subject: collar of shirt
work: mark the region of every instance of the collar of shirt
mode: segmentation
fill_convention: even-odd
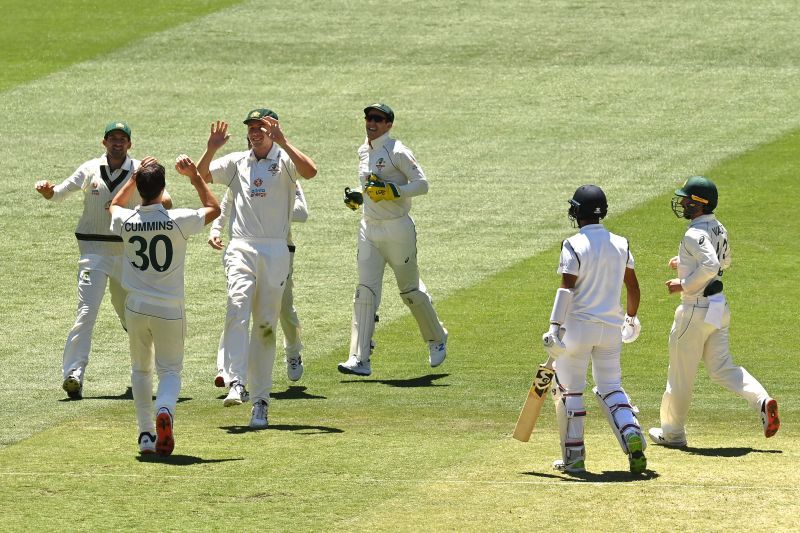
[[[126,156],[121,168],[126,169],[132,170],[132,161],[130,156]],[[101,157],[101,166],[111,167],[108,162],[107,154],[104,153]]]
[[[272,147],[264,159],[274,161],[280,159],[281,150],[279,146],[275,143],[273,143]],[[251,161],[255,162],[260,161],[255,154],[253,149],[251,149],[248,157]]]
[[[165,211],[162,204],[158,203],[159,204],[154,204],[138,206],[138,211],[143,212],[161,211],[165,212]]]
[[[378,138],[372,141],[367,138],[366,143],[370,148],[370,150],[376,150],[380,148],[388,141],[389,137],[389,133],[388,131]]]
[[[711,213],[709,214],[705,214],[690,221],[689,227],[693,227],[702,224],[716,219],[715,214]]]
[[[603,224],[598,223],[596,224],[589,224],[584,226],[580,228],[579,232],[582,233],[587,233],[591,231],[597,231],[605,228],[604,227]]]

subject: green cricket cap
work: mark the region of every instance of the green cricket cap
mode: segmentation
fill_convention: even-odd
[[[372,109],[379,111],[385,114],[388,118],[388,122],[393,123],[395,115],[392,109],[387,104],[379,102],[371,105],[367,106],[364,110],[365,115]]]
[[[260,108],[251,110],[246,117],[243,122],[245,124],[251,120],[259,120],[265,117],[275,118],[275,120],[279,120],[278,116],[275,112],[270,109],[266,108]]]
[[[114,131],[121,131],[127,135],[130,140],[131,136],[131,130],[128,124],[124,122],[120,121],[112,121],[105,126],[104,134],[104,138],[107,138],[110,133]]]

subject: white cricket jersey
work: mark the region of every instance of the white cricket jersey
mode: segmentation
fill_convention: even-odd
[[[160,204],[139,207],[135,210],[116,209],[111,222],[111,230],[122,238],[124,245],[123,286],[129,293],[156,299],[182,303],[184,299],[184,268],[187,243],[189,236],[203,231],[205,224],[205,216],[202,210],[184,209],[167,210]]]
[[[286,239],[289,229],[290,219],[294,205],[297,170],[290,158],[276,143],[272,148],[265,159],[257,160],[252,150],[232,153],[211,162],[210,169],[213,183],[225,183],[233,195],[233,208],[230,213],[230,224],[231,238],[271,238]]]
[[[233,207],[232,197],[229,189],[225,193],[220,203],[220,214],[212,223],[208,237],[220,237],[226,222],[230,225],[230,219],[229,214]],[[308,217],[308,210],[306,200],[299,181],[296,185],[296,192],[293,210],[291,218],[291,222],[306,222]],[[294,244],[290,227],[287,237],[287,242],[290,248],[290,251],[294,251]]]
[[[67,179],[54,187],[54,194],[51,200],[60,202],[76,191],[84,191],[83,211],[76,228],[75,232],[81,254],[121,255],[123,251],[122,243],[118,235],[114,235],[110,230],[111,217],[109,211],[111,200],[139,167],[140,161],[127,156],[120,169],[111,171],[105,154],[97,158],[85,162]],[[131,208],[142,202],[140,197],[136,191],[126,207]]]
[[[364,193],[364,218],[382,220],[393,219],[408,215],[411,208],[411,197],[426,194],[428,190],[428,183],[422,169],[417,162],[412,152],[401,142],[389,137],[388,132],[372,142],[367,139],[358,151],[359,159],[359,177],[363,190],[372,173],[383,181],[397,185],[400,193],[399,199],[387,201],[374,202],[368,195]]]
[[[556,272],[576,275],[577,279],[570,308],[568,312],[579,320],[601,322],[620,327],[624,320],[624,313],[620,301],[624,277],[626,268],[634,269],[634,260],[629,248],[627,239],[610,232],[601,224],[590,224],[581,228],[579,233],[565,240],[562,244],[559,268]]]
[[[681,299],[694,299],[703,296],[704,289],[713,281],[721,278],[724,270],[731,265],[731,252],[727,231],[714,214],[706,214],[692,220],[679,246],[679,258],[677,271],[683,288]]]

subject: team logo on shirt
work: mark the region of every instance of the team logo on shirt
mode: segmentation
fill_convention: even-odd
[[[383,158],[379,158],[376,162],[375,165],[376,169],[377,167],[379,171],[382,171],[385,167],[386,166],[385,162]]]
[[[92,195],[100,195],[100,191],[98,189],[99,185],[97,181],[92,181],[91,184],[92,189],[91,192]]]
[[[271,172],[273,176],[279,172],[279,168],[278,163],[274,163],[267,169]]]

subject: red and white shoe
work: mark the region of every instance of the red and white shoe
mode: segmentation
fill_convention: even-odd
[[[780,420],[778,414],[778,405],[776,400],[772,398],[768,398],[762,403],[761,414],[760,413],[765,437],[770,438],[776,434],[780,427]]]
[[[171,454],[174,448],[173,423],[173,417],[167,408],[160,408],[156,418],[156,440],[155,451],[160,455],[167,456]]]

